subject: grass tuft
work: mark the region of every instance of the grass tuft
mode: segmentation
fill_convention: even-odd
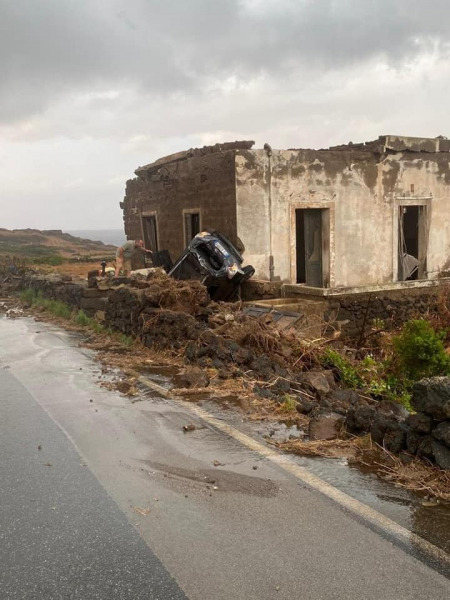
[[[134,338],[128,335],[121,333],[117,335],[117,337],[120,343],[129,347],[133,345],[135,341]]]

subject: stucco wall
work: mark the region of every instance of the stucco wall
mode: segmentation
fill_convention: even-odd
[[[269,280],[270,256],[270,223],[269,200],[269,172],[266,154],[262,149],[253,151],[240,151],[236,156],[236,199],[237,233],[245,248],[244,257],[246,264],[250,264],[255,268],[256,278]]]
[[[369,145],[365,147],[350,146],[318,151],[308,150],[273,151],[270,157],[265,151],[241,150],[236,157],[236,170],[238,234],[246,246],[246,260],[256,266],[258,278],[269,279],[269,256],[273,254],[273,280],[295,283],[295,208],[327,208],[330,220],[329,254],[323,258],[329,263],[328,286],[341,287],[388,283],[397,279],[398,206],[402,204],[426,204],[429,231],[427,261],[428,277],[436,277],[439,272],[449,268],[450,230],[450,177],[448,152],[385,152],[384,148]],[[268,223],[272,223],[270,236]]]
[[[125,231],[128,239],[143,238],[141,215],[156,214],[159,249],[168,249],[174,261],[181,254],[185,247],[183,210],[195,210],[199,208],[201,229],[216,228],[236,243],[235,176],[234,151],[230,150],[200,156],[184,157],[180,160],[157,165],[144,172],[139,168],[140,176],[127,182],[126,193],[122,206],[124,210]]]
[[[414,204],[422,201],[427,207],[428,230],[427,235],[427,268],[428,278],[435,279],[441,272],[449,270],[450,264],[450,153],[442,152],[430,154],[425,152],[409,153],[404,152],[392,155],[386,158],[383,164],[383,177],[396,180],[390,188],[384,190],[386,197],[393,212],[397,204]],[[411,186],[415,187],[411,194]],[[395,229],[392,235],[396,236]]]

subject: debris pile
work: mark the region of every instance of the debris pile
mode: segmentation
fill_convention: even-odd
[[[225,379],[251,371],[257,379],[269,380],[275,376],[289,378],[290,374],[285,365],[291,363],[300,355],[295,353],[296,346],[300,352],[300,342],[295,336],[279,331],[270,322],[262,322],[242,313],[240,302],[229,304],[212,302],[204,285],[197,281],[177,281],[169,277],[161,269],[149,274],[148,280],[130,280],[128,285],[122,284],[116,287],[110,282],[105,313],[106,322],[115,329],[138,337],[145,346],[171,351],[183,355],[188,363],[197,364],[202,367],[213,367],[222,372],[226,370]],[[289,385],[284,384],[281,391],[289,391]]]
[[[412,415],[401,405],[392,401],[381,401],[359,391],[338,388],[333,371],[320,369],[308,353],[308,348],[296,335],[278,330],[268,318],[258,320],[242,312],[240,303],[230,304],[212,302],[201,283],[193,281],[176,282],[162,272],[150,276],[144,288],[123,287],[110,292],[107,315],[109,322],[125,332],[137,334],[145,346],[169,350],[183,357],[186,363],[205,369],[215,368],[220,379],[242,378],[255,394],[277,404],[290,403],[292,411],[309,416],[309,439],[318,441],[339,439],[344,431],[355,435],[370,434],[374,442],[393,454],[416,454],[434,461],[443,468],[450,468],[450,383],[425,381],[416,386],[413,405],[420,413]],[[419,392],[430,385],[432,390],[426,393],[434,397],[438,386],[443,399],[438,401],[446,407],[439,410],[423,399],[425,392]]]
[[[177,281],[171,278],[161,269],[157,269],[150,272],[147,279],[138,278],[130,280],[115,287],[113,282],[103,282],[100,289],[108,290],[108,301],[106,307],[105,316],[110,326],[127,334],[134,334],[140,337],[148,328],[146,324],[158,315],[164,323],[164,314],[169,313],[169,321],[180,322],[192,316],[201,317],[210,301],[206,288],[199,281]],[[155,342],[164,345],[164,338],[156,331],[157,335]],[[168,336],[176,336],[176,331]],[[170,347],[171,339],[166,346]]]

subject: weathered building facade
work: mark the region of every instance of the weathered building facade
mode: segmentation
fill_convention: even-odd
[[[436,279],[450,269],[450,141],[444,138],[417,138],[382,135],[377,141],[360,144],[351,144],[323,150],[273,150],[266,144],[263,150],[252,150],[252,142],[237,142],[192,150],[169,156],[136,170],[136,178],[127,182],[125,199],[121,205],[124,211],[125,230],[128,238],[144,237],[147,247],[169,250],[173,258],[177,258],[194,234],[203,229],[218,229],[243,250],[246,263],[254,265],[257,279],[300,285],[305,288],[333,290],[385,286],[412,279],[425,281]]]

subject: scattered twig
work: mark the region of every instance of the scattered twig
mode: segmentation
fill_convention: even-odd
[[[150,512],[150,508],[148,507],[144,508],[136,506],[134,506],[133,509],[134,512],[138,514],[143,516],[147,516]]]

